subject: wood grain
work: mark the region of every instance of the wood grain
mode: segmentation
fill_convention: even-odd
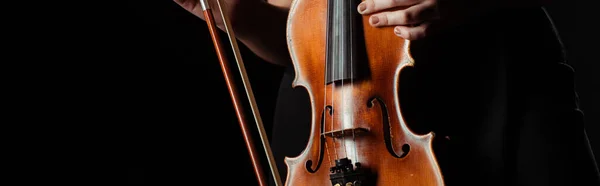
[[[284,158],[288,171],[285,186],[318,186],[331,185],[329,178],[329,169],[335,159],[346,157],[358,161],[372,172],[372,185],[383,186],[387,185],[434,186],[444,185],[442,174],[431,146],[434,135],[430,133],[423,135],[417,135],[408,128],[403,119],[398,95],[399,75],[405,66],[412,66],[413,60],[410,55],[409,42],[393,34],[393,28],[373,28],[368,23],[368,16],[363,18],[364,37],[366,60],[362,70],[368,70],[368,75],[358,80],[325,85],[327,0],[294,0],[288,18],[287,33],[288,45],[296,73],[293,85],[296,88],[305,88],[309,94],[312,114],[311,131],[309,142],[303,152],[298,156]],[[369,130],[367,135],[354,138],[338,139],[322,137],[320,133],[343,128],[365,128]],[[393,150],[389,152],[384,139],[389,128]],[[406,144],[410,145],[410,151],[403,156],[402,146]],[[333,115],[327,114],[326,106],[333,108]],[[376,98],[381,101],[372,101]],[[385,123],[389,120],[389,126]]]

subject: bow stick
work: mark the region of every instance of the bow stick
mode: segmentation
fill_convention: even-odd
[[[230,71],[226,54],[224,51],[211,8],[207,0],[199,0],[216,50],[220,63],[234,107],[243,135],[254,169],[257,178],[260,186],[266,186],[267,183],[260,165],[260,160],[257,155],[251,135],[251,134],[246,125],[246,117],[244,113],[244,109],[241,104],[237,94],[237,90],[233,82],[233,78]],[[250,106],[257,126],[259,130],[260,139],[264,148],[267,158],[276,186],[282,185],[280,177],[268,142],[267,137],[257,106],[246,72],[238,47],[234,33],[229,23],[228,18],[221,5],[221,0],[217,0],[219,11],[222,17],[226,32],[230,41],[233,51],[247,96],[250,102]]]

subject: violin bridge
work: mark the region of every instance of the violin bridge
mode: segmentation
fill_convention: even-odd
[[[359,136],[363,135],[369,132],[369,130],[365,128],[359,128],[351,128],[340,130],[335,130],[322,133],[325,137],[340,138],[348,137]]]

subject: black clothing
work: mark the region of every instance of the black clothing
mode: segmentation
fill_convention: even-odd
[[[552,24],[543,9],[504,10],[489,16],[484,16],[478,21],[426,39],[412,42],[412,51],[416,68],[407,72],[410,76],[409,81],[403,82],[401,95],[404,117],[412,129],[419,133],[434,131],[436,135],[433,147],[447,185],[484,185],[488,186],[525,185],[545,186],[550,185],[600,185],[597,169],[585,135],[582,114],[577,105],[578,100],[574,88],[573,69],[567,65],[562,48]],[[283,159],[286,155],[292,157],[301,153],[307,143],[310,129],[310,109],[308,93],[302,88],[292,88],[291,84],[294,78],[294,72],[291,67],[285,73],[281,84],[274,121],[272,148],[283,180],[287,172]]]

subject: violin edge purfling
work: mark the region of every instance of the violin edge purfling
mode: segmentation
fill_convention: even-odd
[[[400,73],[404,67],[412,67],[413,63],[409,48],[410,42],[393,34],[393,28],[374,28],[369,25],[365,16],[360,15],[353,6],[357,4],[344,4],[340,1],[304,0],[293,0],[288,18],[287,31],[288,46],[296,75],[292,85],[296,88],[304,88],[309,94],[311,109],[311,133],[305,149],[297,156],[284,158],[288,169],[285,184],[290,186],[313,185],[334,185],[333,177],[339,178],[334,170],[339,170],[338,161],[358,163],[363,174],[361,179],[362,185],[408,185],[439,186],[444,185],[443,177],[432,148],[433,132],[423,135],[417,135],[408,128],[402,116],[398,94]],[[343,131],[364,131],[360,137],[340,133]],[[347,7],[342,10],[328,7]],[[355,184],[349,180],[350,186]]]

